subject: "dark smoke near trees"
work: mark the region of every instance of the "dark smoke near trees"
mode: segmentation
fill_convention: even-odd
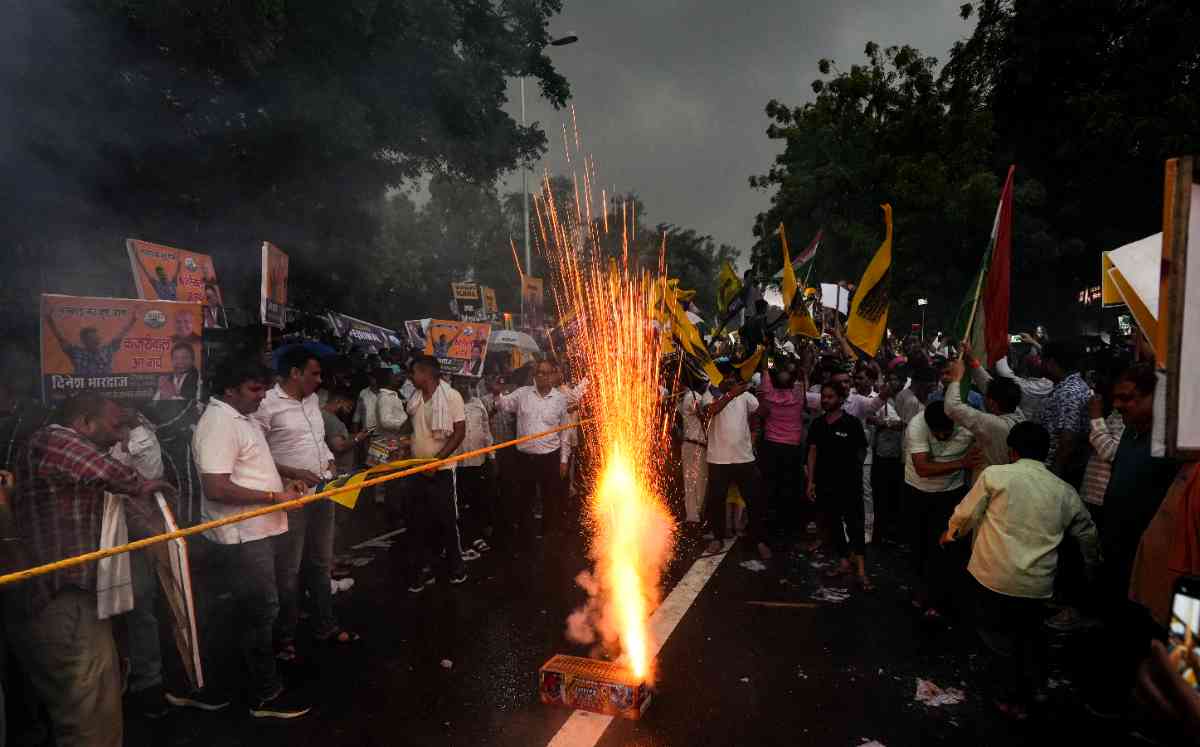
[[[562,8],[559,0],[329,2],[324,0],[216,4],[202,0],[16,0],[5,15],[0,60],[0,161],[4,176],[5,217],[0,225],[5,282],[2,296],[7,324],[27,311],[39,291],[125,296],[133,292],[122,239],[133,236],[212,253],[229,303],[251,307],[256,303],[258,243],[269,238],[294,256],[293,295],[302,305],[358,312],[374,275],[368,256],[399,220],[389,192],[429,173],[466,185],[491,185],[498,175],[545,151],[547,137],[537,124],[524,129],[503,111],[507,78],[527,74],[556,107],[568,100],[570,88],[545,55],[549,22]]]

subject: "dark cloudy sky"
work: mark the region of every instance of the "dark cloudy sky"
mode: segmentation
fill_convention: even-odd
[[[809,100],[819,58],[832,58],[844,69],[863,60],[865,43],[911,44],[944,62],[951,44],[969,34],[972,26],[958,17],[959,0],[613,0],[566,0],[564,11],[551,25],[552,34],[578,33],[579,43],[549,50],[558,68],[571,82],[584,148],[596,158],[599,182],[641,195],[651,224],[663,221],[694,228],[745,251],[751,245],[754,215],[768,204],[768,194],[749,189],[748,176],[766,172],[780,147],[764,135],[768,122],[762,110],[772,97],[793,105]],[[551,149],[537,170],[565,171],[560,124],[570,113],[554,111],[531,84],[527,89],[528,120],[540,121],[550,136]],[[520,118],[519,89],[513,82],[509,112]],[[520,174],[506,180],[506,187],[520,191]]]

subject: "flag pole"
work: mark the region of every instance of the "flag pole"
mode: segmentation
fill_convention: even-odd
[[[978,275],[974,297],[970,314],[968,319],[968,323],[964,331],[964,339],[960,341],[959,359],[963,359],[965,355],[966,344],[969,344],[975,316],[977,311],[982,288],[983,272],[981,271]],[[985,364],[987,362],[985,352]],[[924,327],[922,331],[924,334]]]

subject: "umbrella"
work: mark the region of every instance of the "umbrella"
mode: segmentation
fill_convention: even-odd
[[[321,358],[337,354],[335,349],[323,343],[316,341],[309,340],[306,341],[290,343],[282,345],[273,352],[273,357],[272,362],[275,369],[278,369],[280,360],[282,357],[298,347],[302,347]]]
[[[510,330],[496,330],[489,335],[489,352],[504,352],[516,349],[526,353],[539,353],[540,349],[536,342],[526,333]]]

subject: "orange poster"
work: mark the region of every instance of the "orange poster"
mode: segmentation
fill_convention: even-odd
[[[82,390],[98,391],[115,399],[141,401],[156,399],[193,399],[200,386],[203,349],[201,340],[202,314],[200,304],[163,301],[81,297],[44,294],[41,298],[41,356],[44,400],[48,403],[58,402]]]
[[[207,255],[135,239],[126,239],[126,247],[130,260],[137,292],[140,299],[192,302],[204,305],[204,328],[223,328],[227,326],[221,293],[212,259]]]
[[[483,323],[438,320],[430,320],[426,335],[424,353],[438,357],[443,373],[453,375],[480,376],[483,371],[491,325]]]

